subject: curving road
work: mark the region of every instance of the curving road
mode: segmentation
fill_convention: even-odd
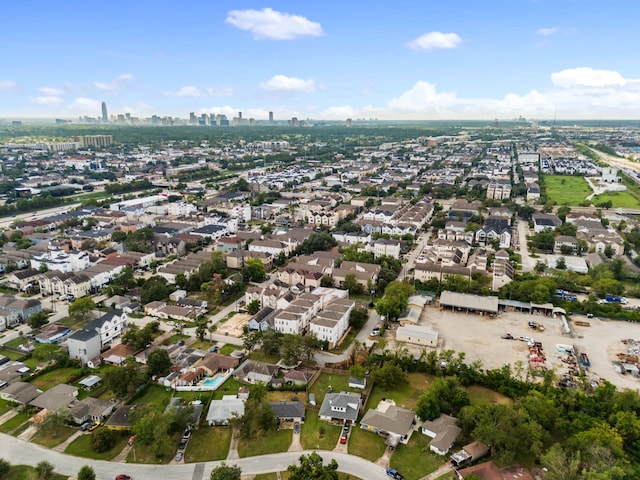
[[[92,460],[68,455],[17,439],[5,434],[0,434],[0,446],[1,456],[12,464],[36,465],[41,461],[46,460],[54,466],[56,472],[69,476],[76,475],[83,465],[90,465],[94,470],[99,480],[113,479],[117,474],[124,473],[130,475],[135,480],[197,480],[208,479],[213,468],[219,466],[221,462],[209,462],[178,465],[161,465],[129,464]],[[288,466],[297,462],[300,456],[310,454],[310,451],[287,452],[233,460],[226,463],[239,465],[243,473],[248,475],[282,471],[286,470]],[[334,458],[338,462],[340,471],[369,480],[383,480],[388,478],[383,468],[374,463],[356,456],[329,451],[321,451],[320,454],[326,463]]]

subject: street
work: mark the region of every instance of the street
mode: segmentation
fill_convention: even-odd
[[[177,465],[161,465],[129,464],[92,460],[68,455],[17,439],[5,434],[0,434],[0,449],[4,458],[14,465],[36,465],[41,461],[49,461],[54,467],[56,472],[66,475],[76,475],[83,465],[90,465],[94,470],[98,479],[105,480],[114,478],[118,474],[123,473],[131,476],[136,480],[200,480],[209,478],[212,469],[219,466],[221,462],[212,462]],[[243,474],[257,474],[287,470],[288,465],[298,462],[300,455],[309,455],[312,451],[298,451],[244,458],[227,463],[239,465]],[[321,451],[320,454],[326,463],[334,458],[338,462],[340,471],[368,480],[382,480],[388,478],[383,468],[371,462],[356,456],[329,451]]]

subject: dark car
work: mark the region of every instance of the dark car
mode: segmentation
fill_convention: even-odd
[[[294,433],[296,433],[296,434],[300,432],[300,423],[298,422],[294,422],[293,429]]]
[[[84,432],[84,431],[88,430],[88,429],[92,424],[92,422],[85,422],[80,426],[80,430]]]
[[[396,480],[403,480],[404,478],[396,469],[388,468],[386,470],[387,475],[392,478]]]
[[[347,423],[345,423],[343,427],[343,431],[344,433],[348,433],[350,428],[350,425]]]

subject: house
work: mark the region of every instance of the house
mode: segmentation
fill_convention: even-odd
[[[342,392],[338,393],[326,393],[319,412],[319,418],[324,421],[337,422],[342,423],[346,421],[355,422],[362,408],[362,399],[360,394],[348,392]]]
[[[59,323],[54,323],[43,326],[38,334],[36,334],[34,338],[36,342],[41,343],[58,343],[64,336],[68,335],[71,331],[69,327],[63,324]]]
[[[348,382],[349,389],[350,388],[355,388],[363,390],[365,389],[367,384],[366,377],[359,378],[350,376]]]
[[[430,421],[425,421],[422,425],[421,430],[423,434],[432,438],[430,445],[430,450],[439,455],[447,455],[449,451],[462,431],[457,425],[457,418],[448,415],[442,414],[437,419]]]
[[[305,407],[303,402],[297,401],[283,401],[271,402],[268,404],[274,414],[280,423],[285,422],[303,422],[305,417]]]
[[[26,406],[43,392],[36,388],[33,384],[24,382],[15,382],[5,387],[4,389],[0,390],[0,397],[4,400]]]
[[[239,399],[237,395],[224,395],[221,400],[211,400],[206,419],[209,426],[220,425],[228,425],[230,420],[235,416],[243,416],[245,409],[245,399]]]
[[[280,366],[251,360],[247,360],[234,371],[233,375],[236,380],[242,381],[248,383],[259,383],[270,384],[280,370]]]
[[[508,219],[500,218],[495,218],[489,217],[484,222],[483,227],[476,231],[475,239],[480,245],[485,245],[489,244],[495,240],[497,240],[499,244],[499,248],[509,248],[511,244],[511,240],[512,234]]]
[[[100,354],[102,348],[112,343],[114,339],[119,338],[121,334],[126,327],[127,318],[126,313],[117,310],[113,310],[90,322],[80,329],[72,333],[67,339],[67,346],[70,357],[80,360],[83,365],[86,365]]]
[[[340,267],[333,270],[333,274],[334,281],[337,286],[342,286],[347,275],[352,273],[356,278],[357,282],[367,289],[370,280],[374,285],[377,281],[381,266],[376,264],[348,261],[343,261]]]
[[[38,270],[31,268],[27,268],[29,269],[14,271],[7,275],[5,283],[7,287],[15,289],[19,291],[25,291],[34,286],[37,285],[37,277],[41,274]]]
[[[113,412],[105,424],[108,429],[113,430],[131,430],[131,421],[130,417],[131,413],[134,409],[138,407],[137,405],[121,405]]]
[[[25,322],[38,312],[42,311],[42,307],[40,301],[33,299],[29,299],[19,298],[9,294],[2,294],[0,297],[0,307],[14,313],[19,317],[20,321]],[[10,323],[8,326],[12,326]]]
[[[349,327],[349,321],[350,315],[355,307],[355,301],[347,298],[337,298],[329,303],[325,308],[319,311],[311,321],[309,327],[310,332],[316,335],[319,340],[327,342],[330,348],[336,346],[340,340],[347,331]]]
[[[575,254],[578,248],[578,241],[575,237],[563,235],[560,235],[554,239],[553,253],[558,254]]]
[[[248,321],[247,325],[248,331],[261,331],[263,332],[268,330],[273,329],[274,322],[274,318],[277,312],[273,309],[267,306],[262,308]]]
[[[385,399],[378,403],[375,409],[368,410],[360,421],[360,425],[362,429],[376,433],[386,438],[385,443],[394,447],[401,443],[407,444],[416,422],[416,416],[413,411],[400,407],[396,407],[394,400]]]
[[[39,409],[54,412],[64,408],[66,408],[76,401],[78,394],[78,388],[65,384],[58,384],[43,393],[28,403],[30,405]]]
[[[458,479],[462,479],[473,476],[473,478],[479,478],[482,480],[534,480],[534,478],[528,470],[521,466],[517,465],[501,468],[497,467],[492,461],[488,461],[462,469],[456,471],[456,475]]]
[[[562,225],[562,221],[555,215],[551,214],[537,213],[532,214],[532,220],[534,224],[534,232],[539,233],[549,229],[552,230],[561,225]]]
[[[194,367],[203,369],[205,375],[210,376],[220,372],[228,372],[237,367],[239,363],[239,359],[233,356],[216,353],[208,353],[193,365]]]
[[[396,332],[396,341],[411,343],[423,346],[436,347],[438,343],[438,333],[429,328],[416,325],[406,324],[405,325],[399,326]]]
[[[81,424],[87,421],[102,421],[113,412],[115,403],[111,401],[100,400],[99,398],[87,397],[73,404],[70,409],[70,414],[76,424]]]
[[[284,376],[284,380],[286,384],[300,386],[304,386],[308,384],[314,376],[315,372],[311,370],[303,370],[293,369],[286,372]]]

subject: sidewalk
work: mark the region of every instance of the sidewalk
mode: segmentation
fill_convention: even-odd
[[[53,450],[55,450],[59,452],[64,452],[68,445],[72,443],[75,439],[84,434],[85,433],[79,430],[73,434],[67,439],[59,445],[53,447]]]

